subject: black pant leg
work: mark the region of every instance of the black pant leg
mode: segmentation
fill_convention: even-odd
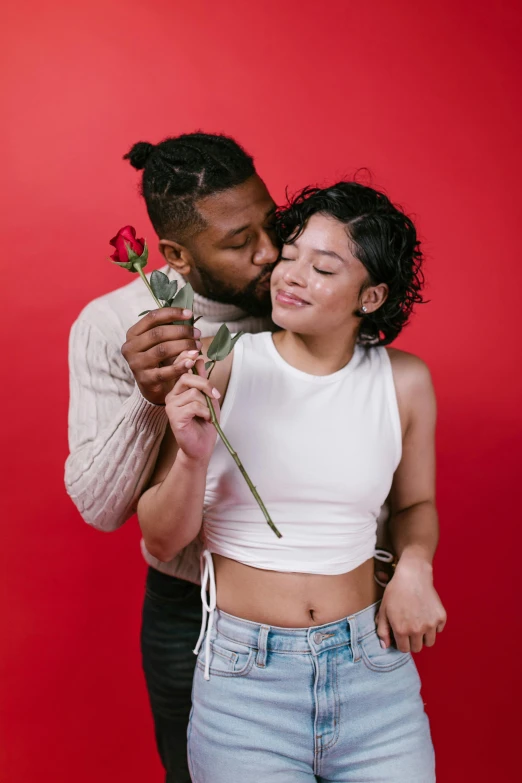
[[[154,721],[157,746],[166,774],[166,783],[190,783],[187,760],[187,728],[191,705],[192,682],[196,659],[193,651],[200,631],[202,611],[199,586],[161,573],[149,567],[143,609],[141,638],[142,660]]]

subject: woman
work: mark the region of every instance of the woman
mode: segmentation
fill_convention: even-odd
[[[396,338],[420,296],[422,258],[413,223],[382,194],[351,181],[323,189],[305,189],[279,216],[278,229],[284,250],[272,276],[273,319],[282,331],[241,337],[232,354],[215,368],[210,383],[199,359],[196,374],[185,374],[166,399],[172,433],[165,440],[152,484],[139,501],[138,516],[148,551],[166,561],[200,534],[205,544],[205,577],[210,577],[209,625],[196,667],[189,737],[190,772],[195,783],[342,781],[433,782],[433,749],[411,652],[432,645],[445,624],[445,612],[433,586],[432,562],[439,534],[434,495],[434,443],[435,401],[429,373],[421,359],[384,346]],[[384,594],[373,578],[376,518],[388,495],[392,509],[391,531],[399,565]],[[240,473],[214,432],[204,395],[224,401],[220,420],[283,536],[279,540],[266,524]]]

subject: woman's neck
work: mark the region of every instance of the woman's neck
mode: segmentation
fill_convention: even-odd
[[[352,334],[341,338],[330,335],[304,335],[287,331],[275,332],[273,339],[278,351],[284,360],[297,369],[312,375],[320,376],[333,374],[347,365],[353,355],[357,338],[357,329]]]

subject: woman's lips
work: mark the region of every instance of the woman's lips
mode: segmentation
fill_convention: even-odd
[[[305,301],[298,297],[285,291],[279,290],[276,295],[276,301],[282,304],[290,306],[299,307],[307,306],[311,303]]]

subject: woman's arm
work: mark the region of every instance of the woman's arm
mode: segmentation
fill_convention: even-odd
[[[403,448],[401,461],[395,473],[390,497],[391,505],[390,533],[393,545],[398,557],[398,563],[393,577],[386,589],[379,613],[378,634],[386,647],[391,643],[390,625],[399,650],[419,652],[423,645],[430,646],[434,644],[437,633],[443,629],[446,619],[445,611],[434,588],[432,563],[439,537],[438,519],[435,502],[435,438],[436,402],[429,369],[419,358],[403,352],[391,350],[390,354],[396,387],[403,432]]]
[[[205,395],[211,398],[219,419],[219,407],[217,400],[225,394],[232,363],[232,354],[226,360],[215,366],[211,383],[207,378],[204,368],[204,358],[197,361],[198,375],[186,374],[179,379],[174,388],[166,397],[166,411],[170,426],[162,446],[150,488],[143,494],[138,503],[138,518],[147,550],[160,561],[167,562],[196,538],[201,528],[207,469],[217,435],[216,431],[211,421]]]

